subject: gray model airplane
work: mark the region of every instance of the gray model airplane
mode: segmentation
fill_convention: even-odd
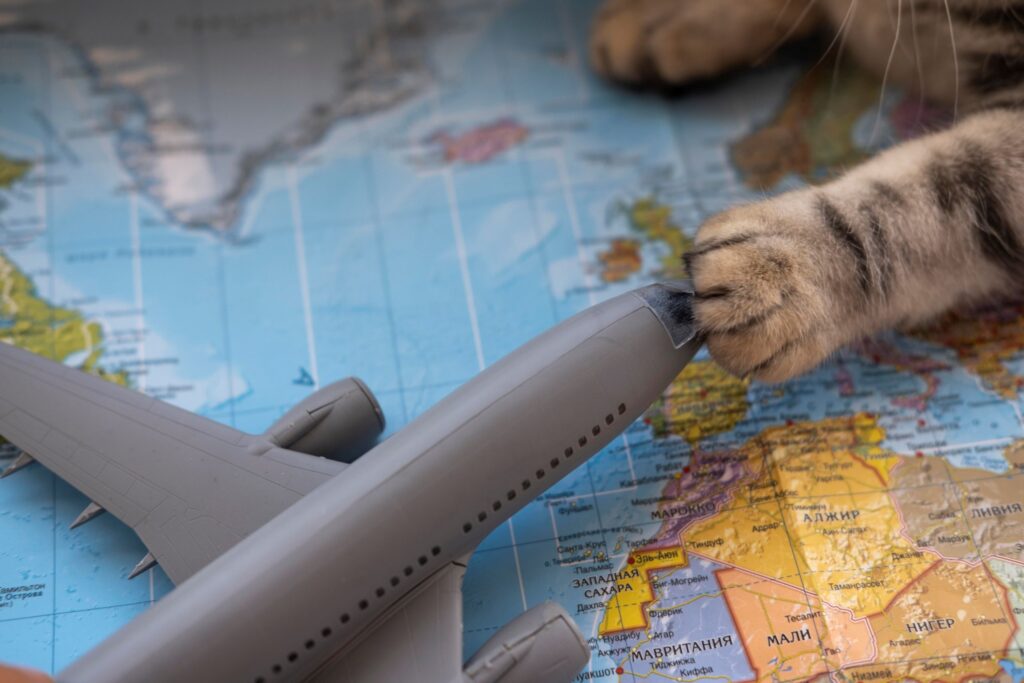
[[[361,381],[348,379],[320,390],[294,408],[262,435],[249,435],[0,343],[0,433],[23,451],[4,476],[37,460],[92,499],[75,525],[107,511],[133,528],[150,551],[131,575],[159,563],[178,586],[154,606],[60,673],[57,680],[75,683],[328,681],[358,683],[566,683],[589,661],[589,648],[568,614],[551,603],[536,606],[505,626],[465,664],[462,651],[461,581],[469,555],[490,532],[616,437],[654,401],[698,350],[687,283],[651,285],[594,306],[546,332],[492,366],[366,454],[384,426],[379,406]]]

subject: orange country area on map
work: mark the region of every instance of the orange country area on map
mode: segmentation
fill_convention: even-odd
[[[785,583],[769,580],[737,569],[725,569],[716,573],[726,601],[755,674],[755,681],[807,680],[848,665],[872,661],[874,653],[870,628],[866,620],[854,620],[851,613],[823,603],[815,596]]]
[[[1005,587],[995,579],[984,564],[972,566],[962,562],[939,561],[915,582],[902,591],[883,612],[869,619],[878,647],[877,662],[885,663],[895,677],[920,681],[961,681],[969,678],[994,677],[1002,670],[999,661],[1007,651],[1017,627]]]

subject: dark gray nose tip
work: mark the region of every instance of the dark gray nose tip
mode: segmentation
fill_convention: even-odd
[[[689,281],[673,280],[658,283],[639,289],[635,292],[647,305],[663,325],[675,348],[679,348],[697,336],[697,331],[692,310],[693,288]]]

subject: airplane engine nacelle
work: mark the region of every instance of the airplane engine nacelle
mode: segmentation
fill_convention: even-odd
[[[381,409],[374,396],[361,380],[352,377],[331,384],[317,391],[302,401],[275,422],[265,433],[269,441],[279,447],[345,462],[352,462],[372,447],[384,428],[385,422]]]
[[[463,675],[465,683],[570,683],[589,661],[590,651],[581,633],[564,609],[554,603],[546,602],[527,611],[500,629],[467,663]]]

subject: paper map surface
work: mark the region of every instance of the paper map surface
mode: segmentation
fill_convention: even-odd
[[[95,3],[0,3],[0,338],[245,430],[258,432],[318,386],[354,374],[374,388],[394,431],[521,343],[586,306],[662,276],[680,276],[680,260],[701,220],[728,205],[821,180],[892,142],[944,124],[945,117],[843,63],[815,70],[786,60],[671,101],[609,88],[586,69],[586,32],[594,3],[553,0],[440,2],[423,12],[400,2],[206,0],[162,5],[106,0]],[[1006,308],[950,318],[928,330],[867,340],[805,377],[776,387],[731,378],[703,356],[689,366],[651,410],[605,451],[501,527],[474,553],[465,582],[465,648],[467,657],[509,619],[548,598],[564,605],[590,640],[593,659],[579,681],[1021,681],[1024,608],[1024,308]],[[173,588],[158,568],[132,581],[124,578],[146,550],[130,531],[107,515],[70,532],[68,526],[88,501],[36,464],[0,483],[0,660],[57,671]]]

